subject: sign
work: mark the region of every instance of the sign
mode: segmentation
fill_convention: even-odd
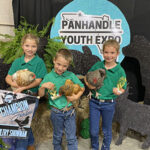
[[[28,135],[28,131],[29,131],[33,115],[34,110],[36,105],[37,98],[33,96],[25,95],[27,94],[18,93],[16,94],[12,92],[3,90],[0,90],[0,137],[22,138],[26,138]]]
[[[116,6],[112,3],[106,0],[74,0],[74,1],[65,6],[62,10],[60,10],[56,17],[54,25],[52,27],[50,35],[51,38],[57,37],[59,36],[69,49],[80,51],[82,52],[82,46],[86,45],[92,50],[92,54],[98,56],[102,61],[103,59],[101,52],[103,44],[106,40],[113,39],[114,39],[119,42],[120,46],[120,54],[118,58],[119,63],[123,60],[124,56],[122,53],[122,48],[126,46],[130,43],[130,32],[128,24],[124,16],[117,6]]]

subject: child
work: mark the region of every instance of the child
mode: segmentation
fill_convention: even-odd
[[[40,39],[36,36],[32,34],[26,34],[22,39],[22,48],[24,52],[24,55],[13,62],[11,67],[8,72],[8,74],[5,79],[8,84],[13,87],[15,87],[15,91],[13,92],[19,93],[23,92],[26,93],[28,89],[29,90],[31,91],[32,95],[36,96],[38,93],[38,87],[40,83],[46,74],[47,72],[44,62],[36,53],[37,51],[39,40]],[[36,78],[30,85],[22,87],[19,87],[16,82],[12,80],[12,76],[17,70],[27,69],[30,71],[35,73],[36,77]],[[31,131],[28,139],[21,139],[17,140],[16,150],[26,150],[28,146],[28,150],[33,150],[35,149],[33,145],[34,141],[33,135]],[[35,105],[38,106],[38,104]]]
[[[86,84],[91,90],[92,88],[92,97],[89,103],[90,111],[90,130],[91,142],[92,150],[99,150],[99,128],[100,116],[102,116],[102,128],[104,136],[102,145],[101,150],[110,150],[110,146],[112,137],[112,120],[114,115],[115,107],[116,102],[115,101],[116,97],[125,91],[126,85],[126,77],[125,73],[123,69],[118,62],[116,62],[117,57],[119,54],[119,49],[120,47],[118,42],[114,40],[109,40],[104,43],[103,48],[103,55],[104,61],[100,62],[98,62],[94,65],[93,65],[89,71],[93,71],[101,68],[106,70],[106,76],[100,89],[95,90],[95,87],[88,84],[85,78],[85,82]],[[99,94],[98,97],[96,97],[96,92],[100,93]],[[124,78],[124,81],[119,81]],[[118,87],[120,88],[118,90],[117,86]]]
[[[75,113],[72,114],[73,110],[72,104],[71,101],[76,101],[77,100],[78,100],[83,93],[84,91],[84,86],[81,82],[75,75],[75,74],[69,71],[67,71],[67,69],[72,61],[72,56],[69,50],[65,49],[60,49],[56,54],[56,55],[53,60],[54,65],[54,69],[44,77],[43,81],[41,82],[39,92],[39,96],[44,96],[45,94],[46,89],[52,90],[56,90],[57,93],[59,93],[59,88],[64,85],[66,80],[68,79],[72,80],[75,84],[79,84],[81,88],[81,91],[75,95],[66,97],[62,96],[54,100],[53,101],[51,97],[48,93],[49,104],[51,108],[51,114],[50,118],[52,122],[53,128],[53,142],[54,150],[62,150],[61,145],[63,132],[65,131],[66,135],[68,150],[78,150],[77,145],[76,130],[76,126]],[[69,105],[68,106],[66,110],[67,101],[70,101]],[[64,110],[65,107],[65,111]]]

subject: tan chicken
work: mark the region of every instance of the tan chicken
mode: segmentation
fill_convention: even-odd
[[[77,94],[80,90],[81,92],[81,88],[79,84],[75,84],[69,79],[67,79],[64,85],[60,87],[59,91],[59,95],[72,96],[73,94]],[[78,107],[79,101],[78,100],[73,102],[72,103],[73,105],[76,109]],[[68,106],[68,104],[71,102],[67,102],[67,106],[64,108],[64,112]]]
[[[16,81],[16,83],[20,86],[26,86],[33,82],[34,81],[36,77],[35,74],[27,69],[23,69],[25,70],[20,70],[16,72],[12,75],[12,80],[15,81]]]
[[[61,88],[60,86],[59,93],[60,95],[71,96],[74,94],[77,94],[81,89],[81,88],[78,84],[74,84],[70,79],[67,79],[65,83]]]

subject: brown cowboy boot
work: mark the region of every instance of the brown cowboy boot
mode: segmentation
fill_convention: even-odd
[[[36,150],[34,145],[29,145],[31,146],[28,146],[27,150]]]

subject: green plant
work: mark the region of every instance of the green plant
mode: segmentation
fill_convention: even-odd
[[[61,38],[57,37],[58,38],[48,39],[48,42],[45,49],[44,59],[46,66],[46,67],[48,71],[49,73],[53,67],[53,59],[57,51],[62,48],[67,48],[65,44],[61,41]]]
[[[6,41],[0,41],[0,53],[1,59],[2,57],[4,61],[3,62],[8,64],[12,63],[15,59],[21,56],[22,56],[23,52],[21,46],[21,40],[24,35],[28,33],[31,33],[36,35],[41,38],[45,36],[48,31],[49,28],[52,23],[53,25],[54,19],[54,18],[50,20],[44,28],[40,31],[38,31],[38,25],[36,26],[29,24],[27,22],[24,17],[23,19],[23,16],[20,22],[20,26],[19,24],[18,28],[14,29],[15,36],[13,36],[6,34],[5,35],[1,34],[0,35],[1,36],[5,37],[8,40]]]
[[[0,150],[7,150],[11,148],[10,145],[5,143],[1,137],[0,140]]]
[[[26,18],[22,18],[20,22],[20,24],[17,29],[14,29],[15,36],[7,35],[9,34],[4,35],[0,34],[0,36],[4,36],[4,37],[9,40],[4,42],[2,41],[0,41],[0,54],[2,59],[3,57],[3,62],[7,64],[8,64],[12,63],[15,59],[21,56],[22,56],[23,52],[21,46],[21,40],[24,35],[28,33],[31,33],[36,35],[41,38],[45,37],[46,34],[51,24],[52,25],[54,22],[54,18],[48,22],[48,24],[40,31],[37,30],[38,26],[39,25],[35,26],[27,23],[28,22],[24,19]],[[58,50],[62,48],[67,48],[63,42],[62,41],[60,37],[58,37],[51,39],[48,37],[46,37],[47,42],[48,41],[45,49],[43,50],[42,51],[44,58],[44,59],[48,72],[53,68],[53,58]]]

